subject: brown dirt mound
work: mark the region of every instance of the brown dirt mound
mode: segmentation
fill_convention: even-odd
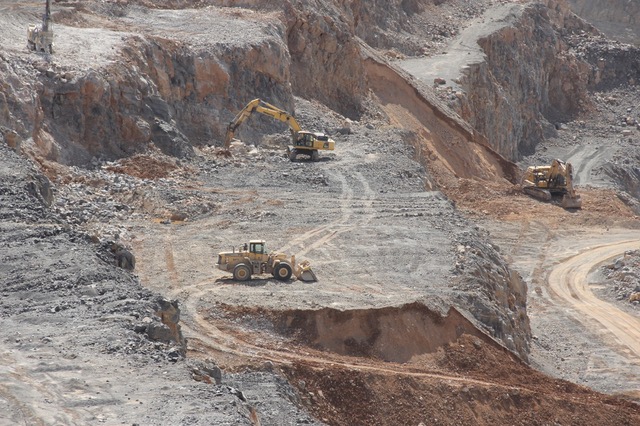
[[[444,345],[455,341],[463,332],[488,340],[477,328],[454,308],[450,309],[445,317],[419,303],[414,303],[403,306],[378,309],[363,309],[342,311],[337,309],[325,308],[317,310],[292,310],[280,312],[270,312],[269,316],[275,327],[276,332],[293,338],[298,342],[325,351],[329,351],[342,355],[377,358],[389,362],[403,363],[408,362],[416,355],[434,352]]]
[[[298,364],[283,369],[292,384],[296,384],[301,399],[317,417],[332,425],[369,424],[425,425],[429,424],[448,425],[473,424],[477,425],[506,424],[522,425],[575,424],[619,425],[635,423],[640,417],[640,409],[637,405],[608,397],[565,381],[550,379],[514,359],[506,359],[503,352],[478,342],[478,338],[464,334],[455,342],[444,346],[436,356],[436,363],[443,372],[459,372],[459,379],[445,380],[434,375],[414,373],[399,374],[348,369],[335,366],[320,368],[305,364]]]
[[[278,368],[296,388],[298,398],[317,418],[331,425],[367,424],[422,425],[432,424],[447,425],[473,424],[478,425],[506,424],[523,425],[576,424],[625,425],[640,421],[640,405],[597,393],[588,388],[551,378],[533,369],[480,332],[454,310],[443,316],[418,303],[401,306],[367,310],[340,311],[334,309],[270,311],[264,309],[218,305],[215,310],[216,326],[231,332],[242,340],[266,348],[285,348]],[[288,340],[283,346],[282,337]]]
[[[116,164],[107,166],[106,169],[115,173],[125,174],[142,179],[152,179],[166,178],[173,171],[178,168],[174,159],[168,158],[164,159],[144,154],[140,154],[119,160]]]

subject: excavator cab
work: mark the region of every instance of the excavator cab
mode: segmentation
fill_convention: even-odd
[[[251,241],[250,244],[250,250],[249,248],[250,253],[259,254],[260,254],[266,253],[265,241]]]
[[[253,240],[249,242],[249,257],[254,260],[261,259],[265,258],[268,253],[267,250],[265,241],[261,240]]]

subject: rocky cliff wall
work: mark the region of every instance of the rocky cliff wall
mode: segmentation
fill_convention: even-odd
[[[590,69],[589,78],[589,88],[596,90],[609,90],[620,87],[626,87],[630,90],[636,90],[635,88],[640,82],[640,47],[611,40],[601,37],[570,37],[569,43],[573,52],[589,65]]]
[[[459,111],[479,132],[485,135],[493,148],[508,159],[517,160],[523,155],[532,153],[537,143],[554,131],[553,124],[571,118],[588,106],[587,86],[589,79],[590,67],[570,52],[560,33],[568,31],[591,31],[590,27],[573,18],[569,11],[558,6],[557,1],[546,4],[535,4],[528,6],[513,24],[478,41],[486,56],[485,62],[470,66],[462,79],[461,84],[466,94],[461,100]]]
[[[195,48],[183,43],[158,37],[128,36],[120,48],[118,64],[79,70],[54,61],[49,62],[39,59],[27,62],[0,56],[0,125],[13,129],[24,139],[33,138],[39,153],[51,159],[69,164],[88,164],[94,156],[109,159],[125,156],[144,149],[152,142],[167,154],[183,157],[193,155],[192,145],[218,143],[223,138],[226,125],[243,106],[254,97],[265,97],[283,108],[293,110],[293,96],[290,85],[290,57],[283,39],[284,27],[269,24],[261,41],[230,47],[214,45],[204,49]],[[262,126],[275,126],[274,122]]]
[[[640,45],[640,2],[636,1],[622,0],[568,0],[572,9],[575,13],[593,24],[610,37],[628,43]]]
[[[292,62],[291,69],[291,82],[294,91],[298,96],[319,101],[331,108],[350,118],[357,118],[361,112],[362,99],[366,93],[366,83],[363,77],[364,68],[357,41],[353,37],[352,28],[340,9],[330,2],[316,0],[308,2],[284,2],[284,20],[287,30],[286,39]]]
[[[60,52],[50,61],[30,58],[15,69],[15,57],[6,61],[0,100],[0,124],[17,131],[24,140],[33,137],[42,155],[68,164],[87,164],[93,157],[116,158],[132,154],[152,142],[168,154],[180,156],[192,155],[191,145],[220,143],[227,124],[248,101],[259,97],[295,114],[293,94],[320,102],[346,116],[358,118],[367,89],[358,44],[344,15],[333,3],[318,1],[309,3],[258,1],[234,2],[233,6],[218,10],[205,8],[203,12],[187,15],[186,19],[203,19],[202,29],[194,22],[192,33],[187,32],[180,22],[182,12],[174,12],[176,23],[166,21],[168,16],[160,11],[133,8],[134,1],[118,3],[118,8],[92,5],[92,13],[103,13],[148,26],[146,30],[122,34],[123,42],[116,46],[118,59],[107,66],[74,67],[67,52]],[[238,137],[256,140],[266,131],[283,131],[287,126],[258,117],[239,130]],[[58,16],[60,24],[56,28],[88,22],[84,12],[66,10]],[[165,2],[155,7],[195,6],[189,2]],[[230,29],[230,34],[210,33],[209,27]],[[241,37],[242,26],[250,37]],[[227,2],[209,2],[225,6]],[[252,24],[238,24],[245,19]],[[241,9],[239,5],[256,10]]]

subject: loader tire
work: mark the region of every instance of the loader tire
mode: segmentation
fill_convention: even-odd
[[[273,274],[276,279],[281,281],[285,281],[289,280],[292,274],[292,269],[290,265],[286,263],[279,263],[275,268]]]
[[[233,275],[234,280],[241,281],[246,281],[250,279],[251,277],[251,271],[249,267],[247,265],[243,264],[239,264],[234,268]]]

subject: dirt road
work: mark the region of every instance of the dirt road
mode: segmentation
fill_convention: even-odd
[[[468,26],[446,48],[446,52],[441,54],[427,57],[411,58],[398,61],[398,65],[416,77],[431,85],[435,78],[445,78],[446,84],[456,90],[460,89],[456,82],[469,65],[484,62],[485,54],[477,43],[479,39],[499,30],[512,24],[522,12],[523,6],[519,4],[511,4],[507,3],[488,9],[482,16],[471,21]]]
[[[615,306],[598,299],[594,296],[590,287],[590,274],[602,264],[630,249],[637,248],[640,235],[636,230],[612,228],[573,228],[569,225],[562,228],[550,224],[554,218],[516,223],[484,222],[503,253],[511,259],[511,264],[529,284],[528,307],[534,339],[532,347],[532,363],[549,374],[587,385],[602,391],[638,395],[640,384],[638,348],[638,317],[620,310]]]
[[[636,250],[640,246],[640,242],[637,238],[620,241],[613,241],[598,247],[586,247],[577,255],[562,261],[549,273],[548,280],[550,288],[564,303],[578,311],[577,315],[591,318],[600,323],[603,329],[599,332],[613,335],[620,345],[621,352],[628,356],[629,360],[640,365],[640,318],[622,311],[613,305],[597,298],[590,289],[589,275],[594,269],[629,250]],[[623,235],[627,238],[631,236]]]

